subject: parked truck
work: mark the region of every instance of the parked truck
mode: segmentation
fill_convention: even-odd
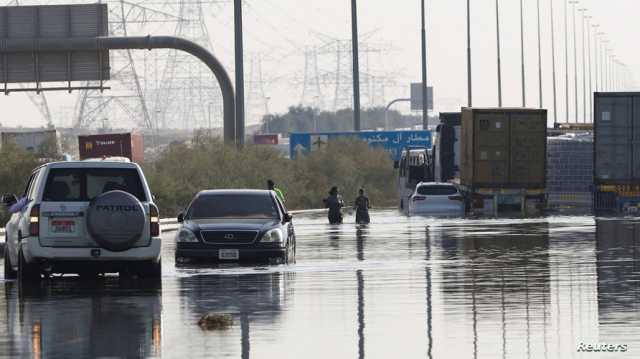
[[[605,213],[640,212],[640,92],[615,92],[613,93],[595,93],[594,139],[594,211],[598,214]]]
[[[462,112],[461,145],[461,161],[460,186],[464,193],[470,211],[494,214],[504,211],[517,211],[525,214],[540,210],[545,204],[546,171],[547,115],[546,110],[517,108],[464,108]]]
[[[144,148],[143,135],[136,133],[120,133],[118,134],[101,134],[95,135],[79,136],[79,154],[80,160],[109,157],[123,157],[127,158],[133,162],[140,164],[144,163]]]

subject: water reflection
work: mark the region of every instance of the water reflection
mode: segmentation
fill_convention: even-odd
[[[365,339],[364,334],[365,324],[364,309],[365,311],[364,294],[364,284],[365,286],[363,271],[361,270],[356,270],[357,286],[357,297],[358,335],[358,351],[360,359],[364,359],[365,355]],[[368,227],[363,225],[364,226],[358,226],[356,230],[356,250],[357,258],[360,262],[364,260],[365,241],[368,235]]]
[[[192,316],[199,317],[211,312],[232,314],[236,322],[240,322],[240,345],[242,358],[251,358],[251,328],[255,324],[262,326],[273,326],[282,312],[291,291],[287,289],[296,275],[293,273],[263,273],[265,274],[197,275],[179,278],[178,282],[183,298],[183,306],[189,309]]]
[[[483,226],[463,227],[430,227],[427,231],[427,240],[445,261],[437,268],[441,277],[439,289],[443,294],[443,300],[449,319],[469,325],[461,333],[469,333],[471,337],[467,339],[471,346],[467,356],[476,358],[480,356],[509,357],[509,331],[524,331],[523,337],[524,357],[540,357],[536,353],[547,353],[547,317],[550,293],[549,226],[546,222],[525,223],[493,224],[489,233]],[[497,337],[501,343],[497,346],[486,346],[488,336],[492,343]],[[428,290],[432,289],[430,273],[427,269],[426,285]],[[428,293],[427,312],[430,316],[430,297]],[[427,258],[430,258],[432,249],[427,246]],[[544,348],[533,348],[534,343],[541,344]],[[461,320],[460,316],[467,316],[469,321]]]
[[[161,290],[156,286],[148,286],[140,282],[132,283],[110,279],[99,282],[60,279],[34,287],[22,287],[16,284],[7,283],[4,288],[5,294],[8,345],[0,348],[7,357],[45,358],[49,357],[72,358],[109,357],[152,357],[161,355]]]
[[[601,328],[601,336],[603,340],[613,344],[629,344],[632,340],[637,340],[637,336],[630,336],[631,333],[636,333],[640,323],[640,221],[636,220],[603,219],[596,222],[597,273],[598,305],[599,314],[598,318]]]
[[[590,217],[559,217],[531,219],[452,220],[408,218],[386,213],[376,213],[376,223],[363,227],[351,225],[328,226],[323,218],[295,218],[298,237],[297,264],[265,267],[174,268],[166,265],[163,280],[162,349],[160,353],[160,290],[141,291],[115,281],[86,286],[86,282],[55,281],[35,293],[21,293],[11,284],[5,292],[7,326],[0,320],[0,356],[84,357],[101,356],[155,356],[195,358],[225,357],[282,358],[579,358],[578,343],[629,344],[628,357],[635,357],[640,347],[640,220],[596,220]],[[232,314],[235,323],[229,330],[206,332],[197,327],[198,318],[211,312]],[[173,248],[167,240],[162,255],[170,258]],[[5,309],[0,295],[0,311]]]

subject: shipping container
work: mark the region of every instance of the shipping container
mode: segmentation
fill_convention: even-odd
[[[49,155],[52,151],[59,152],[58,132],[54,129],[50,130],[3,131],[0,136],[0,146],[4,146],[10,143],[14,144],[27,151],[37,154],[42,154],[47,151]]]
[[[620,185],[638,183],[640,179],[640,93],[595,93],[594,160],[594,180],[597,185]]]
[[[79,136],[79,154],[81,160],[94,158],[113,157],[125,157],[136,163],[141,164],[144,162],[144,150],[143,135],[135,133],[123,133],[119,134],[106,134]]]
[[[540,109],[526,109],[514,108],[504,109],[464,108],[462,112],[461,159],[461,184],[472,189],[478,188],[545,189],[546,183],[547,111]]]
[[[279,143],[279,135],[277,134],[255,134],[253,137],[253,143],[257,145],[278,145]]]

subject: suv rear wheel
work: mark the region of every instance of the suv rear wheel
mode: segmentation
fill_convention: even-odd
[[[36,265],[27,263],[25,259],[21,248],[18,254],[18,262],[19,260],[18,266],[17,277],[20,282],[38,282],[41,278],[41,274],[39,269]]]
[[[17,277],[17,271],[14,270],[11,264],[9,256],[8,250],[5,246],[4,255],[4,278],[7,279],[16,279]]]

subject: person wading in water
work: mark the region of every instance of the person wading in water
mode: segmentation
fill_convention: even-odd
[[[344,203],[341,195],[339,194],[338,187],[334,186],[329,192],[329,196],[324,201],[325,207],[329,209],[328,218],[330,224],[343,224],[343,217],[341,209],[344,205]]]
[[[365,195],[364,189],[359,189],[359,196],[355,199],[356,217],[356,224],[369,224],[370,222],[369,209],[371,208],[369,199]]]

